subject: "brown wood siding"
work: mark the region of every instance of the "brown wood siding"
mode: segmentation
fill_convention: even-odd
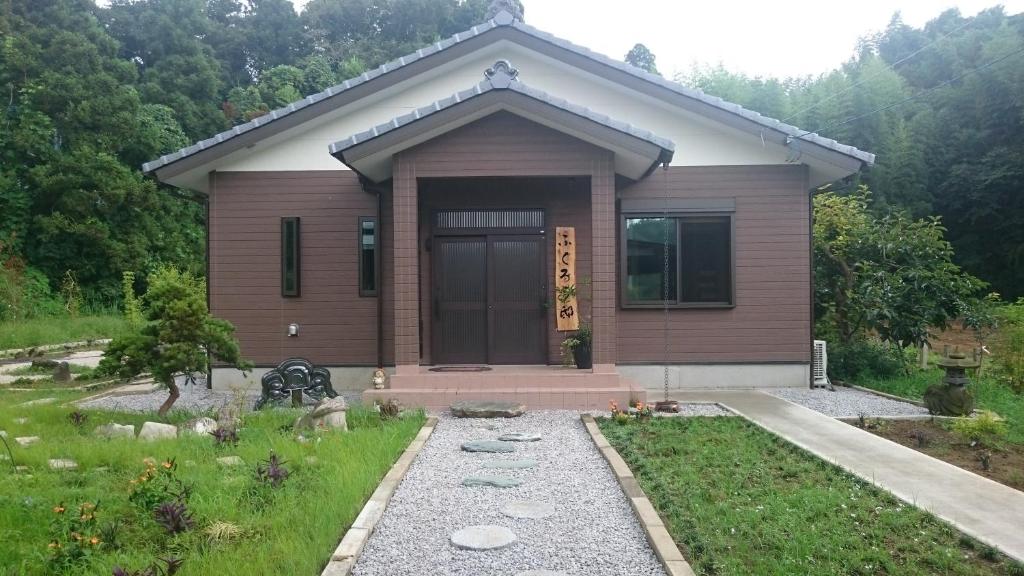
[[[359,296],[357,234],[359,216],[376,216],[376,197],[362,190],[354,173],[347,171],[315,172],[220,172],[211,174],[210,217],[210,296],[212,313],[235,324],[244,357],[260,365],[273,365],[291,356],[303,356],[320,365],[376,364],[376,298]],[[302,292],[298,298],[281,296],[280,217],[295,216],[301,218],[300,267]],[[287,337],[288,324],[299,323],[299,337]],[[390,243],[386,221],[384,243]]]
[[[647,179],[621,191],[621,198],[662,198],[666,196],[685,198],[735,198],[735,259],[736,300],[733,309],[674,309],[669,311],[669,349],[667,361],[671,363],[760,362],[810,362],[810,262],[808,228],[809,215],[806,166],[774,166],[670,167],[666,175],[659,170]],[[619,309],[617,318],[618,334],[618,358],[620,363],[665,363],[664,312],[660,310]]]

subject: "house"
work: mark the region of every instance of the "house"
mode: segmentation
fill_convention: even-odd
[[[408,403],[441,406],[455,398],[516,397],[534,405],[592,407],[640,396],[645,388],[804,386],[810,381],[812,349],[811,189],[856,173],[875,156],[671,82],[542,32],[502,12],[490,21],[194,145],[145,164],[144,171],[169,184],[203,193],[207,199],[211,312],[235,324],[244,355],[261,368],[246,376],[221,367],[213,371],[212,386],[257,385],[261,372],[294,355],[330,368],[337,387],[364,388],[377,365],[393,367],[388,389],[365,395],[396,396]],[[593,329],[592,370],[562,368],[558,314],[579,317]],[[567,312],[557,297],[556,232],[574,234],[575,309]],[[483,372],[437,371],[450,365],[482,367]]]

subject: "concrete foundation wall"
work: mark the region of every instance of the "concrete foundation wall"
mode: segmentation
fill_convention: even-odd
[[[684,364],[669,366],[669,391],[700,389],[742,389],[796,387],[810,387],[810,364]],[[664,388],[664,365],[619,365],[617,369],[621,375],[649,391],[652,399],[659,399],[657,393]]]

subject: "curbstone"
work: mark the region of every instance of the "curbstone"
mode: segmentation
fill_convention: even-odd
[[[669,533],[662,520],[625,462],[603,435],[591,414],[582,414],[581,419],[596,446],[612,470],[620,487],[626,495],[636,518],[642,527],[649,543],[668,576],[696,576]]]
[[[349,576],[358,558],[382,516],[392,496],[414,460],[437,425],[437,417],[429,417],[417,435],[388,472],[366,502],[350,528],[346,532],[333,553],[331,559],[321,572],[321,576]]]

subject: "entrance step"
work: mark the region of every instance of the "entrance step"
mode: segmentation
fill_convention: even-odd
[[[509,388],[490,385],[486,387],[468,388],[441,387],[431,388],[421,386],[414,388],[369,389],[363,392],[363,401],[370,405],[376,400],[383,402],[395,398],[405,407],[421,407],[433,410],[447,410],[454,402],[466,400],[494,400],[520,402],[526,405],[528,410],[547,409],[591,410],[608,410],[609,401],[614,401],[620,406],[627,406],[630,400],[646,401],[646,390],[630,388],[623,380],[615,387],[566,387],[563,380],[562,386]]]
[[[422,369],[418,372],[393,374],[390,378],[391,387],[398,389],[424,389],[435,390],[441,388],[484,391],[500,388],[512,390],[522,388],[540,389],[556,391],[568,388],[614,389],[622,386],[622,379],[617,372],[600,373],[568,367],[536,366],[496,366],[491,370],[479,372],[438,372]]]

